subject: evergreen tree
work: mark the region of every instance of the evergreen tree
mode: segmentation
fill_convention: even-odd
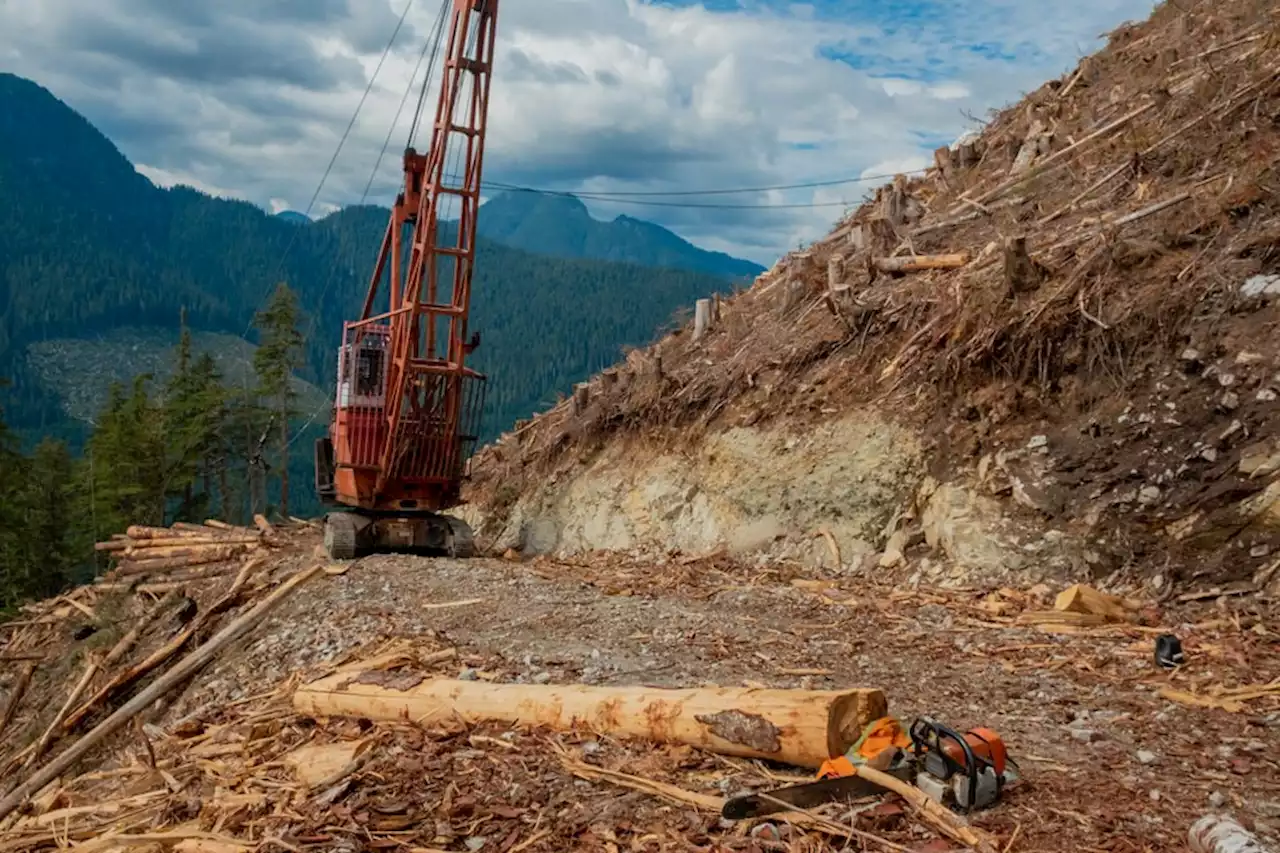
[[[294,407],[297,395],[292,385],[293,372],[304,365],[304,339],[298,328],[300,312],[296,296],[286,283],[280,282],[267,305],[255,318],[255,325],[259,333],[259,346],[254,356],[254,367],[258,380],[258,391],[279,430],[280,513],[288,516],[289,508],[288,452],[289,444],[289,420],[297,414]],[[255,447],[251,462],[261,450]]]
[[[64,442],[45,439],[36,447],[28,465],[24,501],[25,515],[23,533],[28,543],[26,548],[27,574],[26,595],[41,598],[52,596],[60,592],[68,585],[75,560],[75,535],[73,505],[76,493],[71,455]]]
[[[27,474],[25,461],[17,451],[16,445],[5,422],[3,408],[0,406],[0,471],[5,472],[0,478],[0,609],[7,609],[24,598],[25,572],[23,564],[22,514],[20,504],[21,487]],[[0,377],[0,388],[8,387],[8,381]]]
[[[132,524],[162,525],[165,520],[165,449],[162,414],[147,394],[148,375],[136,377],[127,397],[121,383],[111,385],[108,401],[96,424],[88,443],[90,466],[85,475],[92,480],[93,515],[96,520],[93,535],[99,540]]]
[[[28,598],[53,596],[65,587],[73,563],[71,511],[70,503],[75,493],[70,455],[64,443],[46,439],[37,447],[31,459],[21,456],[9,433],[0,410],[0,518],[0,610],[6,610]]]
[[[191,337],[184,309],[181,313],[181,330],[174,371],[166,387],[163,409],[164,434],[166,449],[166,494],[178,501],[176,516],[181,519],[198,520],[206,515],[212,504],[212,466],[226,462],[220,447],[226,411],[226,396],[216,364],[207,352],[193,362]]]

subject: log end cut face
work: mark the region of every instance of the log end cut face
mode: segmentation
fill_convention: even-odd
[[[734,709],[730,709],[709,715],[697,715],[695,720],[707,727],[711,734],[723,740],[761,753],[774,754],[781,750],[780,729],[763,716]]]
[[[844,755],[851,746],[856,743],[867,724],[888,714],[888,701],[883,691],[875,689],[852,690],[840,696],[831,703],[828,729],[828,756]]]

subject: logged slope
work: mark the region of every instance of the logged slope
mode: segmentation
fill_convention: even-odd
[[[387,211],[372,207],[348,209],[311,224],[296,215],[271,216],[249,203],[212,198],[188,188],[159,189],[137,173],[123,155],[83,118],[35,83],[0,73],[0,373],[16,380],[4,406],[12,423],[29,434],[67,433],[67,399],[95,399],[101,389],[48,385],[40,341],[93,338],[116,329],[138,327],[175,330],[182,307],[196,330],[241,335],[278,275],[297,289],[308,318],[308,381],[328,387],[340,324],[360,306],[373,258],[386,226]],[[492,375],[487,424],[494,434],[614,359],[623,346],[647,343],[679,308],[728,285],[727,280],[692,271],[538,255],[482,239],[478,246],[472,327],[483,335],[477,363]],[[98,382],[92,370],[82,371],[80,384]],[[121,369],[143,369],[145,358]],[[77,374],[61,371],[63,380],[75,380]]]
[[[1280,230],[1277,184],[1280,49],[1268,35],[1270,5],[1257,0],[1160,6],[1150,21],[1113,32],[1108,47],[995,117],[976,142],[940,150],[927,176],[887,186],[809,251],[786,256],[748,291],[724,304],[723,319],[703,341],[682,330],[595,379],[586,408],[558,407],[484,456],[475,495],[491,533],[535,549],[611,541],[623,548],[661,540],[677,516],[709,546],[752,518],[768,523],[765,541],[840,523],[848,504],[833,484],[875,480],[880,458],[852,459],[838,428],[830,445],[803,425],[861,411],[913,431],[925,447],[917,456],[883,424],[861,427],[851,435],[879,436],[905,467],[891,476],[899,491],[877,498],[882,512],[854,532],[880,550],[893,526],[924,512],[925,533],[958,497],[924,475],[968,483],[963,512],[971,515],[994,499],[1026,520],[1083,543],[1070,565],[1098,569],[1163,563],[1176,575],[1216,572],[1242,578],[1264,569],[1280,539],[1275,433],[1280,375],[1277,236]],[[683,441],[733,428],[700,451],[705,474],[670,473],[672,512],[653,505],[646,516],[567,518],[569,495],[596,488],[642,505],[663,475],[625,442],[662,433],[679,426]],[[782,465],[749,501],[731,490],[797,445],[795,466]],[[952,268],[896,273],[914,255],[954,254]],[[929,544],[956,556],[954,528],[937,522]],[[557,482],[575,483],[554,494],[545,484],[552,468]]]

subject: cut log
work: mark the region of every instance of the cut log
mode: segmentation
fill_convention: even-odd
[[[121,563],[112,573],[114,577],[124,577],[169,571],[185,567],[205,565],[233,559],[246,551],[245,545],[233,545],[205,551],[194,555],[150,560],[132,560]]]
[[[1029,611],[1019,614],[1015,620],[1018,624],[1037,625],[1063,625],[1077,627],[1094,627],[1107,624],[1109,620],[1106,616],[1099,614],[1079,612],[1069,612],[1054,610],[1047,611]]]
[[[206,519],[203,525],[213,528],[224,530],[231,530],[236,529],[234,525],[229,524],[220,520],[214,519]]]
[[[7,700],[3,710],[0,714],[0,734],[5,731],[15,714],[18,706],[29,685],[36,667],[36,662],[26,662],[21,669],[17,678],[12,686]]]
[[[177,537],[141,539],[128,544],[131,550],[143,550],[179,547],[184,548],[191,548],[232,544],[253,544],[261,541],[261,537],[257,535],[238,536],[226,535],[212,535],[198,536],[193,535]]]
[[[191,557],[219,553],[227,553],[229,548],[235,547],[239,550],[231,551],[232,555],[257,547],[256,542],[224,543],[203,543],[190,546],[168,545],[151,548],[129,548],[121,554],[122,559],[134,562],[142,562],[183,557]]]
[[[873,262],[876,269],[882,272],[896,272],[901,273],[935,269],[953,269],[961,267],[969,262],[969,253],[953,253],[954,254],[908,256],[889,258],[875,258]]]
[[[255,514],[253,519],[256,527],[264,533],[274,533],[274,526],[269,522],[265,516],[261,514]]]
[[[327,744],[301,746],[284,756],[283,761],[307,788],[326,788],[338,782],[359,768],[362,759],[370,755],[373,742],[370,738],[357,741],[343,741]]]
[[[136,544],[128,539],[125,538],[95,543],[94,547],[95,551],[106,552],[122,551]]]
[[[186,537],[208,535],[207,532],[203,534],[187,531],[176,530],[172,528],[141,525],[133,525],[127,528],[126,535],[131,539],[139,540],[144,539],[170,539],[180,537]]]
[[[178,531],[192,532],[198,535],[206,536],[216,533],[217,529],[212,529],[206,525],[178,521],[171,525],[171,530]]]
[[[424,726],[458,719],[465,722],[498,721],[513,725],[543,726],[562,730],[581,725],[602,733],[691,745],[721,754],[768,759],[814,769],[830,757],[842,754],[856,741],[865,725],[887,713],[887,700],[882,690],[865,688],[836,691],[729,688],[659,689],[655,688],[501,684],[430,678],[403,690],[381,685],[389,682],[380,671],[360,676],[351,668],[297,689],[292,702],[299,712],[319,717],[344,715],[375,720],[408,720]]]
[[[1129,609],[1137,609],[1129,606],[1125,600],[1117,596],[1105,594],[1088,585],[1076,584],[1060,592],[1055,600],[1054,607],[1055,611],[1087,614],[1102,617],[1109,621],[1129,621]]]
[[[0,821],[7,817],[32,795],[63,774],[100,743],[127,724],[137,715],[213,660],[222,649],[241,637],[258,624],[296,588],[323,571],[319,564],[298,573],[280,585],[249,611],[234,621],[142,691],[46,766],[26,779],[0,801]]]

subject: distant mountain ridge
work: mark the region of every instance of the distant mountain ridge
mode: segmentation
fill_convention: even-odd
[[[594,219],[583,202],[571,194],[553,194],[529,190],[510,190],[497,195],[482,204],[478,218],[478,233],[498,242],[535,253],[623,262],[655,267],[666,267],[694,270],[731,279],[752,279],[765,270],[761,265],[723,253],[699,248],[660,225],[623,215],[609,222]]]
[[[389,211],[375,206],[351,207],[313,222],[269,213],[248,202],[215,198],[187,187],[158,188],[137,172],[120,151],[85,119],[37,83],[0,72],[0,375],[14,380],[14,387],[0,391],[7,419],[28,437],[46,434],[74,435],[62,389],[74,371],[61,362],[59,387],[51,387],[30,361],[42,357],[39,341],[89,340],[120,328],[176,329],[182,308],[195,332],[242,335],[278,276],[295,288],[306,316],[307,362],[302,378],[323,389],[330,385],[340,323],[358,313]],[[712,293],[729,289],[727,278],[684,269],[529,253],[482,236],[478,241],[471,324],[484,340],[473,362],[490,376],[485,435],[491,437],[620,357],[623,346],[646,344],[679,310]],[[95,381],[92,359],[84,363],[81,382]]]

